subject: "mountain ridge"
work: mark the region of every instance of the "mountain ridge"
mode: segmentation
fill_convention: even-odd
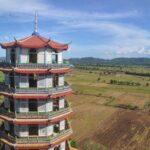
[[[82,58],[70,58],[69,61],[71,64],[76,65],[78,64],[83,65],[135,65],[150,66],[150,58],[144,58],[146,57],[140,58],[121,58],[123,57],[110,59],[105,59],[90,57],[84,57]]]

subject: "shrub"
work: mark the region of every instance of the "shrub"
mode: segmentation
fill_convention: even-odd
[[[134,82],[124,81],[112,80],[112,78],[109,82],[109,84],[123,85],[134,86],[140,86],[141,84],[137,82]]]
[[[70,146],[76,148],[77,148],[77,144],[76,141],[72,140],[70,142]]]
[[[108,100],[104,103],[105,105],[106,106],[111,106],[111,104],[115,99],[115,97],[111,97],[105,100]]]
[[[100,81],[100,77],[98,77],[97,81]]]
[[[145,109],[150,109],[150,102],[146,102],[144,106]]]
[[[103,95],[100,93],[96,95],[99,97]]]
[[[115,106],[118,107],[125,109],[135,110],[138,109],[138,106],[133,105],[129,104],[120,104]]]
[[[147,88],[149,85],[149,83],[146,83]]]

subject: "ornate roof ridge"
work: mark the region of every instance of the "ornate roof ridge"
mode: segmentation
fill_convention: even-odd
[[[68,49],[68,44],[64,44],[56,42],[50,39],[48,39],[38,34],[39,35],[31,35],[22,39],[16,40],[15,38],[15,41],[3,43],[0,44],[2,48],[6,49],[7,48],[16,47],[16,46],[24,48],[44,48],[45,46],[49,47],[53,49],[57,52],[63,51]]]

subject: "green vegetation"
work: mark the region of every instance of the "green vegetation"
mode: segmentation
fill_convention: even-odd
[[[115,106],[121,108],[125,109],[134,110],[138,109],[138,106],[136,106],[129,104],[119,104]]]
[[[93,142],[89,140],[85,141],[85,142],[83,146],[83,150],[107,150],[107,148],[106,147],[99,144]]]
[[[111,78],[110,83],[110,84],[121,85],[135,86],[140,86],[141,84],[137,82],[132,82],[126,81],[122,81],[112,80]],[[149,86],[149,85],[150,84],[146,85]]]
[[[147,95],[150,91],[150,86],[149,88],[150,82],[150,77],[137,76],[133,75],[129,75],[124,72],[122,72],[118,69],[116,67],[113,71],[113,73],[111,72],[112,68],[110,67],[99,67],[98,70],[91,66],[87,66],[89,67],[85,69],[79,69],[77,70],[78,76],[73,76],[73,79],[70,80],[73,81],[74,88],[76,92],[82,93],[87,94],[85,93],[92,94],[97,94],[101,93],[102,94],[103,92],[111,90],[115,91],[122,90],[120,91],[130,92],[134,92],[147,93]],[[141,71],[144,72],[150,72],[150,68],[149,70],[145,68],[145,69],[142,67],[137,68],[132,68],[124,67],[124,70],[132,70],[135,72],[136,69],[138,73],[139,72]],[[102,85],[106,85],[102,87],[104,88],[98,88]],[[79,89],[78,90],[78,85],[80,85]],[[95,84],[97,86],[92,86]],[[88,85],[88,89],[87,87]]]
[[[150,77],[144,76],[138,76],[131,74],[130,75],[120,71],[120,68],[115,68],[114,70],[110,67],[99,67],[99,68],[95,70],[95,67],[91,66],[87,66],[89,68],[77,69],[67,78],[68,82],[73,85],[72,87],[75,95],[81,95],[90,96],[88,95],[99,97],[99,99],[104,99],[103,105],[112,107],[116,107],[120,108],[133,110],[138,109],[143,109],[147,108],[146,103],[150,102]],[[145,69],[140,67],[139,68],[135,67],[135,69],[132,65],[132,69],[129,67],[124,67],[124,70],[131,70],[139,72],[142,70],[144,72],[150,73],[150,70]],[[113,73],[110,71],[113,70]]]
[[[128,66],[130,65],[134,66],[132,65],[145,66],[150,66],[150,58],[117,58],[109,60],[97,58],[89,57],[85,57],[83,58],[73,58],[69,60],[72,64],[76,65],[78,64],[83,65],[87,65],[85,66],[91,65],[100,66],[105,65],[114,67],[116,65]]]
[[[130,75],[134,75],[141,76],[150,77],[150,73],[144,73],[140,72],[142,73],[137,72],[133,72],[127,71],[125,73]]]
[[[145,103],[144,108],[150,110],[150,101],[149,101]]]
[[[1,71],[0,73],[0,82],[3,82],[4,80],[4,75]],[[3,98],[4,97],[0,96],[0,105],[3,101]]]
[[[68,98],[71,102],[75,115],[72,120],[72,125],[74,132],[74,138],[77,142],[80,149],[92,150],[100,149],[104,150],[108,148],[109,149],[135,149],[142,145],[144,150],[145,147],[150,145],[145,143],[150,143],[147,138],[148,137],[147,132],[150,118],[146,111],[150,109],[150,77],[146,75],[140,74],[141,73],[150,74],[150,69],[143,66],[128,66],[124,67],[120,66],[91,66],[77,65],[73,72],[68,76],[67,75],[67,80],[72,87],[74,92],[73,96]],[[127,74],[127,71],[134,72],[134,74]],[[140,73],[135,76],[135,72]],[[143,126],[144,123],[147,126]],[[138,139],[136,138],[138,135]],[[132,146],[131,148],[128,147]]]
[[[4,80],[4,74],[0,72],[0,82],[3,82]]]
[[[70,142],[70,146],[74,148],[77,148],[77,142],[75,140],[71,140]]]

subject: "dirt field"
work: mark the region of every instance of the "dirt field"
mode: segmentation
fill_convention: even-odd
[[[72,120],[72,125],[74,132],[74,137],[73,137],[78,143],[80,149],[84,149],[84,144],[88,143],[92,141],[92,143],[96,143],[101,149],[124,150],[149,150],[148,147],[150,147],[150,114],[147,112],[138,111],[134,111],[122,109],[115,108],[101,105],[102,104],[95,103],[93,102],[97,100],[95,97],[94,101],[90,96],[86,98],[85,96],[81,95],[73,95],[70,99],[72,100],[70,101],[75,101],[77,102],[72,102],[73,109],[75,114]],[[87,100],[91,99],[91,101]],[[93,150],[95,149],[90,149]]]
[[[115,149],[134,150],[138,149],[141,150],[148,150],[150,147],[150,115],[145,113],[129,111],[123,110],[119,110],[119,111],[115,113],[101,125],[101,128],[90,138],[95,141],[97,142],[95,143],[101,143],[101,144],[106,146],[108,149],[117,150]]]
[[[113,108],[109,108],[105,106],[99,105],[93,102],[91,95],[90,97],[86,97],[82,95],[83,96],[72,96],[71,99],[75,101],[78,101],[82,99],[82,103],[78,103],[73,106],[74,114],[74,116],[72,120],[72,126],[74,129],[74,136],[77,141],[81,141],[84,140],[85,137],[88,137],[94,134],[97,130],[102,122],[117,110]],[[90,105],[86,102],[91,98],[91,100],[92,100]]]
[[[126,86],[113,86],[106,83],[96,83],[97,74],[90,74],[83,71],[77,72],[75,70],[74,74],[67,78],[70,84],[71,83],[73,88],[75,92],[71,97],[68,97],[74,111],[74,115],[71,122],[74,132],[73,138],[77,141],[79,150],[84,150],[150,150],[150,113],[146,108],[145,110],[145,105],[150,102],[150,88],[145,88],[144,86],[139,88],[134,88]],[[122,109],[115,106],[119,104],[123,104],[126,105],[137,106],[138,110]],[[146,92],[142,92],[146,90]]]

